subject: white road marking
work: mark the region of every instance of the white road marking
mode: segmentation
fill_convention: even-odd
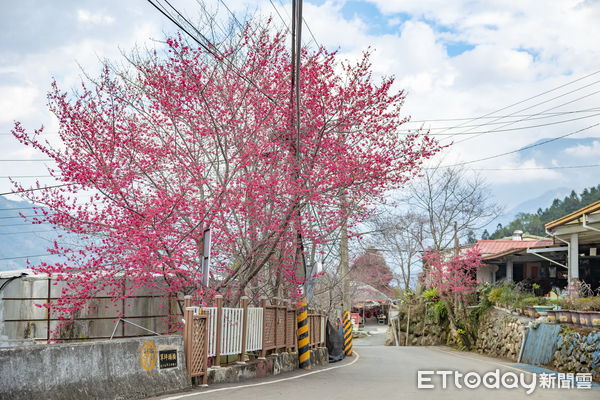
[[[251,384],[241,385],[232,387],[228,387],[213,389],[211,390],[201,391],[163,398],[163,400],[174,400],[211,393],[230,390],[252,387],[262,386],[285,381],[293,380],[307,376],[328,371],[353,365],[355,363],[359,360],[360,356],[356,351],[352,351],[356,356],[354,360],[347,364],[339,365],[309,372],[303,374],[285,378],[283,378],[266,382],[262,382]]]

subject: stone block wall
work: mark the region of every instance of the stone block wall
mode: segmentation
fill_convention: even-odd
[[[553,356],[551,364],[553,368],[562,372],[581,373],[592,373],[593,377],[595,381],[600,381],[600,331],[595,330],[579,329],[576,330],[570,327],[563,325],[557,339],[557,348]]]
[[[404,305],[400,311],[398,320],[393,320],[391,329],[395,329],[398,333],[399,345],[404,346],[407,342],[407,326],[408,328],[408,346],[419,346],[444,345],[448,342],[449,329],[447,321],[438,322],[428,313],[425,304],[421,303],[415,303],[410,305],[410,322],[409,319],[409,313],[408,306]],[[387,336],[386,344],[390,345],[394,345],[395,341],[393,333],[390,329]]]
[[[517,361],[523,338],[524,331],[531,320],[530,318],[514,315],[506,311],[495,309],[491,309],[480,321],[474,350],[479,353],[490,356],[508,359],[513,361]]]

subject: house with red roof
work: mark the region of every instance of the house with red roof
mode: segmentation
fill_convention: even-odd
[[[515,231],[512,237],[495,240],[479,240],[475,245],[481,253],[484,264],[477,272],[478,283],[494,283],[501,280],[519,282],[526,281],[538,284],[541,292],[546,293],[553,287],[565,287],[567,283],[566,269],[559,267],[565,256],[564,248],[556,244],[555,240],[524,234],[520,231]]]

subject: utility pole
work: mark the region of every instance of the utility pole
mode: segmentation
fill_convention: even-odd
[[[343,217],[340,233],[340,267],[339,269],[342,281],[342,312],[349,311],[351,307],[350,292],[349,260],[349,252],[348,229],[347,223],[348,223],[346,200],[346,196],[342,195],[340,198],[343,212],[342,219]]]
[[[460,245],[459,247],[458,230],[458,226],[456,221],[454,221],[453,230],[454,228],[454,255],[457,256],[459,255]]]
[[[291,64],[290,123],[291,131],[295,129],[295,140],[290,136],[290,145],[293,149],[294,153],[294,178],[298,181],[300,174],[300,167],[301,153],[300,146],[301,142],[300,99],[300,76],[301,54],[302,8],[302,0],[293,0],[292,5],[292,28],[291,35],[292,39],[291,52]],[[301,211],[298,204],[295,205],[298,207],[297,213],[296,232],[296,255],[295,259],[298,271],[302,274],[306,283],[302,290],[303,295],[297,307],[297,338],[299,367],[305,369],[311,369],[309,328],[308,311],[308,305],[306,297],[307,290],[306,285],[312,284],[307,272],[301,228]]]

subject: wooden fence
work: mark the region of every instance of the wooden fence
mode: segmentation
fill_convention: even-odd
[[[239,307],[223,307],[223,296],[215,296],[215,303],[212,307],[193,307],[190,296],[185,299],[185,324],[184,334],[187,364],[190,377],[205,376],[208,365],[221,366],[222,356],[235,356],[236,361],[246,361],[250,352],[258,358],[265,358],[269,352],[288,351],[295,351],[297,347],[297,334],[296,311],[288,300],[273,299],[272,301],[262,298],[259,307],[250,307],[248,297],[242,297]],[[310,347],[325,346],[325,335],[326,315],[310,309],[309,318]],[[200,351],[198,346],[204,346],[205,350]],[[198,317],[202,317],[202,322],[198,322]],[[198,366],[204,369],[198,372]],[[198,356],[205,360],[197,360]],[[190,329],[190,323],[195,326]],[[203,339],[196,339],[198,335]]]

